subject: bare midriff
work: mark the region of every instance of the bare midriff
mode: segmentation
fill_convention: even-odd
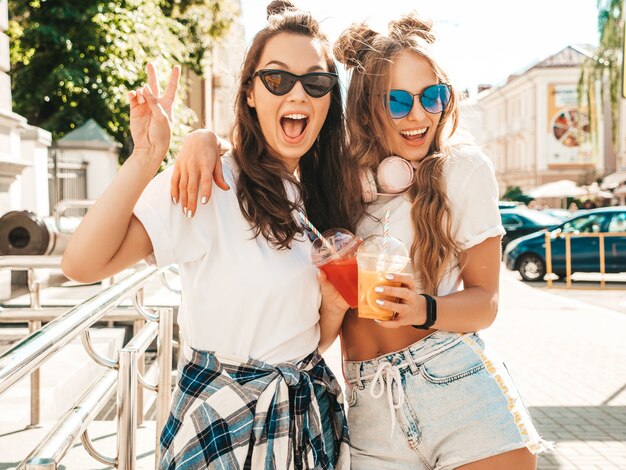
[[[344,318],[342,329],[342,336],[344,359],[354,361],[361,361],[368,360],[403,349],[431,334],[435,330],[421,330],[408,326],[392,329],[388,329],[380,326],[371,319],[359,319],[355,309],[351,309]]]

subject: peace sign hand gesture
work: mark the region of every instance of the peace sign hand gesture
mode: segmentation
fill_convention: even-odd
[[[171,139],[172,119],[172,108],[178,86],[181,71],[180,66],[176,66],[172,69],[165,93],[162,96],[159,89],[157,73],[153,63],[148,63],[146,68],[148,76],[148,84],[129,93],[130,109],[130,129],[134,144],[134,152],[147,152],[162,160],[168,151]]]

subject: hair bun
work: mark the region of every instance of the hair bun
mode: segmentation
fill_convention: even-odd
[[[345,29],[335,43],[333,50],[335,56],[338,61],[345,65],[347,69],[357,66],[361,64],[363,54],[367,51],[372,50],[374,40],[379,34],[364,23],[356,23]]]
[[[400,19],[389,22],[389,34],[398,38],[401,39],[412,36],[418,36],[425,40],[427,43],[432,44],[436,41],[436,37],[432,30],[432,21],[420,17],[415,13],[402,16]]]
[[[292,3],[288,0],[272,0],[268,5],[266,10],[267,12],[267,18],[273,15],[281,15],[287,12],[292,11],[296,11],[297,7]]]

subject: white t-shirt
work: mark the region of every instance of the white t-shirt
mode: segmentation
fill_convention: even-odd
[[[500,236],[504,234],[498,207],[498,188],[491,161],[476,146],[459,144],[450,148],[444,168],[444,177],[446,181],[446,192],[451,205],[452,235],[462,249],[468,249],[491,237]],[[358,225],[357,234],[363,238],[373,234],[382,235],[385,212],[389,208],[390,212],[389,235],[402,240],[409,251],[415,236],[415,230],[411,215],[412,201],[407,194],[395,196],[381,196],[367,208],[367,213]],[[455,259],[440,283],[438,289],[438,295],[445,295],[458,291],[461,287],[462,281],[458,260]]]
[[[182,295],[178,318],[181,332],[188,345],[195,349],[215,352],[245,358],[249,357],[273,364],[302,359],[317,348],[320,336],[318,323],[321,294],[316,272],[310,257],[311,243],[305,235],[297,236],[288,250],[275,250],[262,235],[255,238],[249,222],[242,215],[236,195],[236,166],[230,155],[223,158],[223,174],[231,189],[225,192],[214,186],[210,200],[206,205],[199,205],[193,219],[186,219],[179,205],[174,205],[170,198],[170,181],[173,168],[167,169],[153,179],[142,194],[134,210],[134,214],[144,226],[152,242],[157,266],[167,266],[174,263],[180,264]],[[287,186],[289,197],[295,197],[295,192]]]

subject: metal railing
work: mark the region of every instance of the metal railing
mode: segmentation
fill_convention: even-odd
[[[29,470],[56,469],[59,462],[79,436],[88,453],[101,462],[122,469],[135,469],[135,438],[138,419],[143,419],[143,409],[140,402],[140,386],[157,392],[155,462],[159,460],[158,438],[168,413],[171,391],[171,372],[173,337],[173,309],[163,308],[154,313],[147,311],[141,304],[143,286],[165,270],[149,266],[140,269],[91,298],[53,319],[41,328],[41,322],[49,320],[60,313],[58,308],[42,309],[38,289],[31,291],[31,309],[6,309],[0,313],[0,321],[19,321],[27,318],[33,332],[0,355],[0,395],[28,374],[38,373],[40,366],[80,334],[87,353],[99,364],[108,368],[84,393],[19,467]],[[135,336],[121,350],[118,358],[106,358],[97,353],[92,346],[88,328],[98,321],[105,319],[133,319]],[[116,456],[110,457],[100,454],[91,443],[87,431],[88,426],[115,389],[117,389],[117,431],[118,443]],[[33,269],[39,267],[59,267],[48,257],[0,257],[0,267]],[[157,336],[157,352],[158,376],[156,384],[149,383],[143,376],[143,353]],[[31,381],[31,422],[39,420],[39,380]],[[117,308],[129,295],[133,297],[134,309]],[[32,258],[29,266],[25,258]]]
[[[73,233],[73,228],[65,228],[62,224],[62,219],[65,213],[66,212],[71,209],[87,209],[95,204],[95,200],[79,199],[65,199],[56,203],[54,207],[53,214],[57,230],[62,233]]]
[[[571,237],[580,238],[599,238],[599,271],[601,276],[600,281],[600,287],[605,289],[606,285],[605,274],[606,276],[606,261],[605,238],[614,237],[626,237],[626,232],[611,232],[589,233],[583,233],[563,232],[556,235],[565,239],[565,256],[566,278],[566,288],[572,288],[572,265],[571,242]],[[552,233],[546,230],[545,237],[547,287],[553,287],[552,270],[553,266],[552,257]]]
[[[87,195],[87,162],[71,160],[62,157],[61,152],[55,147],[49,148],[48,169],[50,210],[52,211],[55,205],[60,201],[67,199],[86,199]],[[81,208],[74,208],[71,215],[78,216],[84,215],[85,210]]]

